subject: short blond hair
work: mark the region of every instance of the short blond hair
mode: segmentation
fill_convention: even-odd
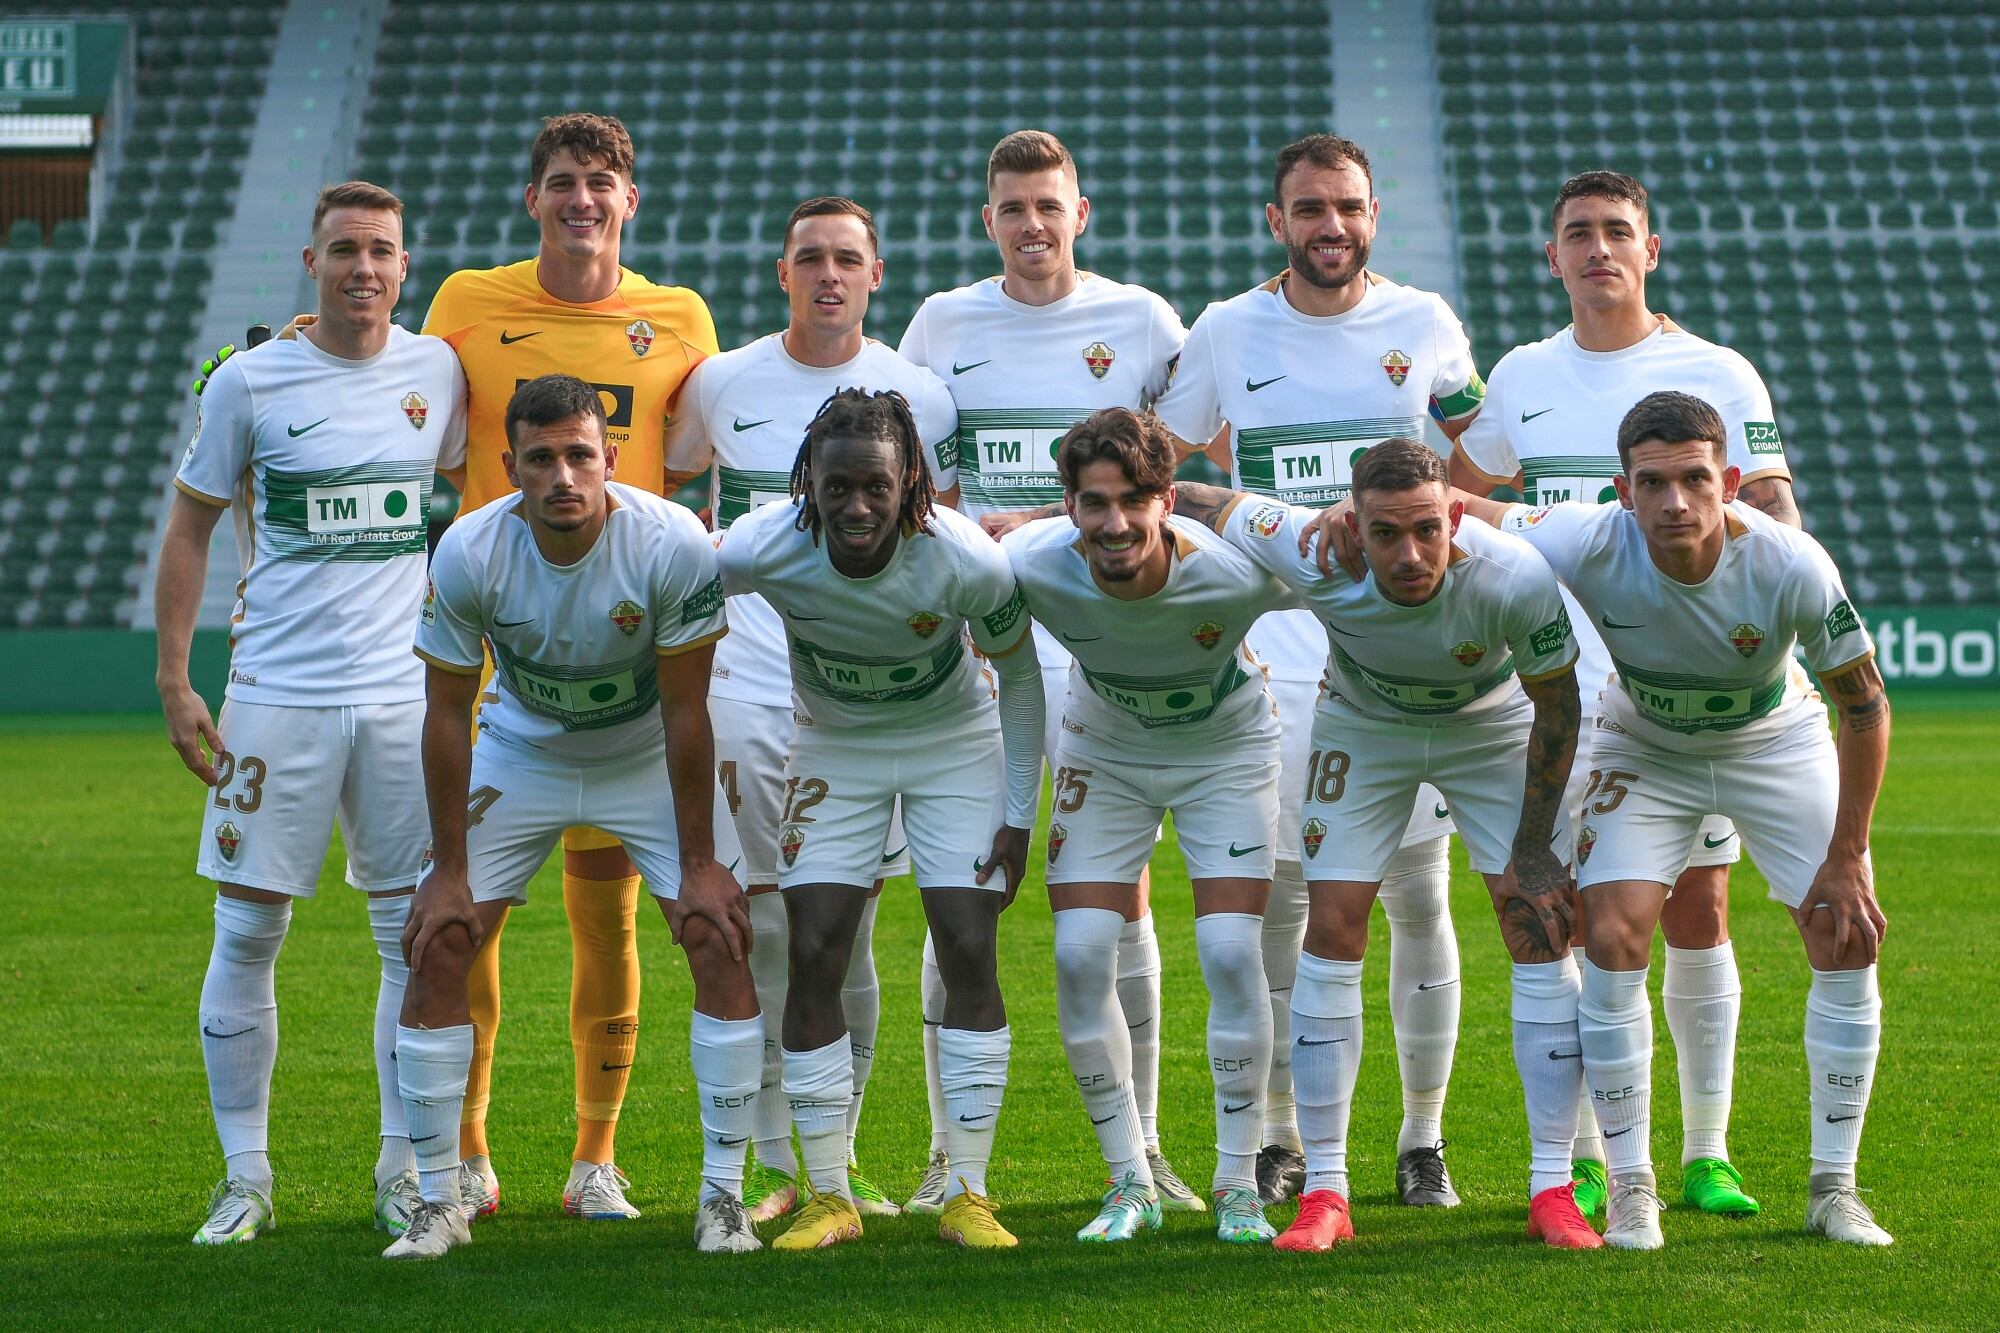
[[[1078,179],[1076,163],[1070,152],[1056,136],[1043,130],[1023,129],[1008,134],[998,141],[989,156],[987,179],[990,190],[997,176],[1003,172],[1024,174],[1059,169],[1065,170],[1073,181]]]
[[[321,224],[327,214],[336,208],[351,207],[391,212],[401,217],[403,210],[402,201],[390,191],[367,181],[352,180],[323,187],[318,195],[312,220],[311,234],[316,238]]]

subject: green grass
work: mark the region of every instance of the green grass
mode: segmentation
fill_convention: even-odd
[[[1553,1254],[1523,1240],[1526,1143],[1509,1043],[1505,963],[1482,891],[1458,858],[1453,906],[1466,966],[1464,1018],[1446,1130],[1463,1207],[1450,1213],[1393,1206],[1393,1140],[1400,1107],[1383,991],[1387,942],[1378,929],[1368,974],[1369,1039],[1352,1131],[1357,1243],[1325,1257],[1222,1247],[1202,1219],[1170,1214],[1166,1233],[1105,1251],[1069,1239],[1093,1211],[1100,1167],[1055,1031],[1049,914],[1032,882],[1003,921],[1003,979],[1016,1039],[991,1183],[1023,1248],[1010,1255],[970,1254],[942,1247],[924,1218],[871,1222],[865,1243],[827,1254],[709,1259],[691,1252],[691,1204],[699,1153],[685,1050],[690,983],[661,921],[644,920],[645,1030],[619,1152],[646,1217],[629,1225],[581,1224],[556,1212],[571,1139],[567,937],[556,879],[547,870],[509,927],[492,1131],[507,1207],[441,1265],[389,1266],[369,1225],[376,1110],[369,1046],[376,965],[362,903],[330,867],[319,899],[300,906],[278,970],[283,1035],[272,1111],[278,1226],[255,1245],[216,1253],[187,1244],[218,1171],[194,1015],[211,934],[209,888],[193,875],[198,795],[151,720],[62,719],[0,724],[9,818],[0,832],[0,1053],[0,1323],[249,1326],[673,1324],[1142,1327],[1184,1323],[1476,1326],[1992,1325],[1991,1243],[2000,1188],[1991,1148],[1996,967],[2000,700],[1906,697],[1873,846],[1891,931],[1882,980],[1887,1031],[1861,1172],[1878,1215],[1899,1239],[1886,1254],[1837,1249],[1801,1234],[1808,1129],[1801,1029],[1806,966],[1789,922],[1747,866],[1738,874],[1734,929],[1746,987],[1732,1148],[1765,1215],[1735,1223],[1670,1210],[1662,1254]],[[877,933],[884,1021],[862,1134],[862,1161],[892,1193],[913,1189],[927,1143],[916,992],[921,920],[905,884],[885,897]],[[1155,861],[1166,998],[1162,1117],[1168,1153],[1192,1182],[1214,1164],[1200,987],[1186,881],[1169,847]],[[1658,1017],[1655,1148],[1664,1184],[1677,1180],[1679,1122],[1671,1044]]]

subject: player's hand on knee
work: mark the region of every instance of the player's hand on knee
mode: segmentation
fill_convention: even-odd
[[[684,935],[689,919],[698,917],[708,922],[720,934],[733,962],[740,962],[751,952],[753,941],[745,896],[737,882],[726,869],[711,860],[697,865],[685,866],[678,896],[670,905],[667,916],[675,944],[684,944]]]
[[[1313,555],[1323,575],[1331,579],[1336,562],[1356,583],[1364,577],[1366,570],[1359,538],[1348,521],[1353,506],[1351,500],[1342,500],[1337,504],[1321,511],[1299,533],[1299,551],[1302,556]]]
[[[211,788],[217,783],[217,772],[209,756],[223,753],[223,742],[206,703],[190,686],[183,685],[176,688],[162,690],[162,701],[170,742],[187,769]]]
[[[483,939],[484,931],[463,872],[451,872],[440,866],[420,884],[413,898],[408,920],[402,933],[402,949],[407,964],[412,971],[420,970],[425,954],[443,933],[455,926],[462,926],[466,934],[470,953],[476,953]]]
[[[1556,960],[1568,947],[1575,919],[1573,891],[1559,861],[1545,850],[1509,865],[1493,892],[1495,909],[1506,946],[1516,962],[1544,962]]]
[[[1824,911],[1830,914],[1834,962],[1845,961],[1850,947],[1859,947],[1864,963],[1876,963],[1888,923],[1877,902],[1870,869],[1864,857],[1842,858],[1825,861],[1800,905],[1800,915],[1809,930],[1819,929],[1815,913]]]
[[[1001,906],[1002,911],[1011,905],[1025,876],[1025,868],[1030,838],[1029,830],[1003,825],[996,832],[988,858],[977,869],[974,883],[984,887],[997,869],[1004,872],[1006,886]]]

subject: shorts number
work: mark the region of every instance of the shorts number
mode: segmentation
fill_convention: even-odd
[[[254,813],[261,805],[261,787],[267,772],[266,762],[257,756],[246,755],[239,758],[226,752],[219,752],[215,755],[217,775],[213,800],[216,807],[222,809],[234,808],[238,813]],[[232,775],[242,778],[242,790],[232,798],[225,796],[224,789],[231,781]]]
[[[1345,781],[1351,762],[1350,756],[1344,751],[1315,751],[1310,755],[1307,793],[1308,799],[1321,804],[1336,804],[1344,794]]]
[[[483,820],[484,815],[500,798],[502,794],[497,788],[487,785],[469,792],[467,827],[479,825]]]
[[[822,780],[814,778],[792,778],[787,780],[786,795],[781,823],[807,823],[815,821],[806,813],[824,800],[829,792],[828,784]]]
[[[1590,812],[1602,815],[1610,813],[1618,807],[1629,793],[1630,786],[1639,780],[1639,774],[1618,770],[1591,770],[1582,803]],[[1599,797],[1593,805],[1593,797]]]
[[[740,809],[737,778],[737,761],[722,761],[718,766],[718,777],[724,792],[731,816],[737,815]]]
[[[1060,813],[1075,813],[1087,800],[1088,786],[1086,779],[1093,775],[1093,770],[1065,767],[1057,770],[1054,776],[1055,795],[1053,808]]]

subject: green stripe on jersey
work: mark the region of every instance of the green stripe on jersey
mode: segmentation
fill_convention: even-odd
[[[1315,505],[1334,503],[1350,493],[1353,462],[1371,445],[1396,435],[1422,440],[1424,427],[1420,416],[1318,422],[1243,429],[1236,433],[1231,444],[1243,490],[1277,497],[1290,503]]]
[[[658,707],[659,697],[654,653],[649,645],[646,653],[621,663],[579,666],[546,665],[518,655],[489,637],[498,671],[512,688],[512,692],[530,711],[556,720],[569,732],[599,729],[622,723]]]
[[[1131,676],[1095,672],[1082,667],[1085,679],[1100,697],[1134,717],[1147,729],[1200,722],[1210,717],[1225,700],[1249,678],[1233,656],[1220,671],[1200,671],[1173,676]]]
[[[1431,715],[1454,712],[1505,683],[1515,673],[1511,653],[1485,673],[1468,679],[1456,680],[1401,676],[1375,671],[1359,662],[1336,642],[1333,646],[1334,655],[1342,667],[1361,679],[1381,699],[1401,711],[1415,715]]]
[[[956,461],[961,492],[964,499],[989,508],[1017,508],[1038,506],[1061,497],[1062,484],[1055,466],[1055,451],[1064,433],[1089,413],[1079,409],[973,409],[960,411]]]
[[[718,527],[724,530],[762,504],[772,502],[789,502],[790,472],[739,469],[717,464],[716,509]]]
[[[1773,712],[1784,699],[1786,686],[1786,668],[1784,664],[1763,681],[1747,684],[1716,681],[1695,676],[1638,669],[1613,657],[1622,688],[1643,718],[1677,732],[1727,731],[1741,728]]]
[[[312,562],[345,561],[383,562],[426,551],[426,527],[435,471],[435,463],[406,460],[297,472],[266,469],[261,476],[266,547],[260,554],[268,558]]]
[[[855,704],[875,704],[905,702],[925,698],[950,679],[965,653],[962,635],[954,633],[926,654],[907,658],[859,658],[835,652],[794,635],[790,653],[795,682],[811,692],[834,701]]]
[[[1548,455],[1523,460],[1524,496],[1529,504],[1545,505],[1571,501],[1590,503],[1613,503],[1618,498],[1612,480],[1622,473],[1617,457]]]

